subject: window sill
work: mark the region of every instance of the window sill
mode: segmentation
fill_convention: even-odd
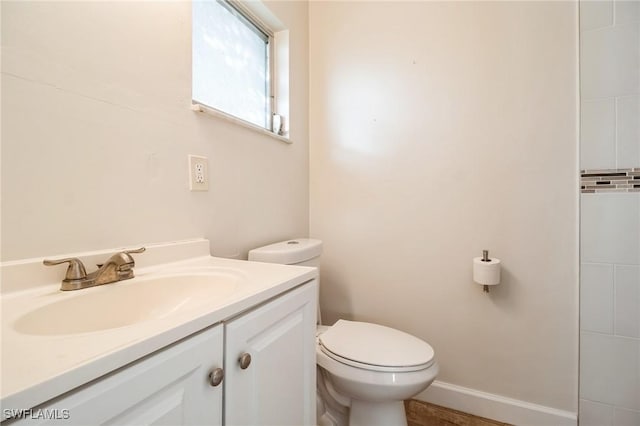
[[[192,103],[191,109],[194,111],[214,116],[233,123],[256,132],[286,143],[291,144],[293,143],[289,137],[278,135],[252,123],[246,121],[207,106],[197,103]]]

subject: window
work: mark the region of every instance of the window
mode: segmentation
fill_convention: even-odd
[[[271,77],[271,50],[273,34],[234,2],[223,0],[201,0],[192,2],[192,98],[194,104],[212,108],[278,134],[282,134],[280,117],[271,115],[273,111]]]

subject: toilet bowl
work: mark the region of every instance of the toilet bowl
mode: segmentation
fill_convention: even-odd
[[[317,366],[324,371],[325,386],[330,390],[329,395],[342,405],[350,409],[348,425],[407,425],[403,401],[410,398],[428,387],[438,374],[438,366],[434,358],[434,351],[427,343],[408,334],[394,329],[370,323],[339,320],[333,327],[321,326],[317,333],[316,356]]]
[[[339,320],[332,326],[317,325],[316,348],[318,413],[317,425],[322,426],[387,426],[407,424],[403,401],[416,395],[432,383],[439,371],[433,348],[427,343],[416,337],[395,329],[376,324],[355,321]],[[319,266],[322,241],[311,239],[295,239],[249,251],[249,260],[310,266]]]

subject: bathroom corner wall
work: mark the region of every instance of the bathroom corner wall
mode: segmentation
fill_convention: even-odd
[[[640,424],[640,110],[640,1],[580,1],[581,66],[581,152],[582,186],[581,202],[580,363],[580,426],[623,426]]]
[[[191,1],[60,2],[2,1],[2,260],[7,260],[195,237],[209,237],[213,254],[228,257],[244,257],[248,249],[271,242],[308,233],[308,4],[304,2],[264,2],[290,31],[290,133],[294,144],[290,145],[225,121],[191,110]],[[209,157],[210,192],[189,192],[187,160],[188,153]]]
[[[576,2],[316,2],[310,2],[310,62],[311,236],[325,241],[322,266],[321,303],[325,320],[330,323],[341,317],[382,323],[411,333],[433,344],[441,369],[438,382],[417,398],[435,402],[433,392],[447,391],[450,397],[438,402],[452,408],[520,425],[546,423],[507,413],[513,407],[559,415],[546,424],[575,424],[578,396],[578,140],[578,7]],[[472,280],[472,260],[485,249],[502,260],[502,283],[486,294]],[[476,406],[464,405],[464,398],[482,402]],[[498,400],[503,408],[485,410]]]

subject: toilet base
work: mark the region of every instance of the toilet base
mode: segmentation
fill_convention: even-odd
[[[407,426],[406,414],[403,401],[375,402],[371,402],[352,400],[350,409],[349,426]]]

